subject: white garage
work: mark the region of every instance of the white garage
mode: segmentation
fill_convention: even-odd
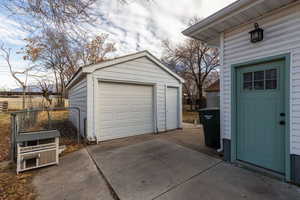
[[[149,133],[157,133],[180,128],[182,127],[182,114],[181,91],[183,79],[164,66],[160,61],[147,51],[137,53],[125,56],[92,65],[81,67],[68,84],[67,86],[69,93],[69,103],[71,107],[79,107],[81,111],[81,116],[80,123],[81,134],[91,141],[102,141]],[[75,126],[79,127],[76,112],[72,111],[69,117]]]

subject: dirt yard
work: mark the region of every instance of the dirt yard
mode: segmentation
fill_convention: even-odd
[[[0,140],[0,200],[15,200],[19,199],[30,200],[35,198],[34,188],[31,184],[33,176],[33,172],[28,172],[17,175],[16,174],[14,165],[10,164],[6,161],[9,157],[10,137],[10,113],[0,113],[0,135],[1,139]]]
[[[0,162],[8,159],[9,148],[10,134],[10,115],[7,113],[0,113],[0,138],[1,136],[0,143]]]
[[[183,122],[188,123],[194,123],[194,122],[196,119],[198,123],[199,121],[199,116],[198,112],[192,112],[184,111],[183,114]]]

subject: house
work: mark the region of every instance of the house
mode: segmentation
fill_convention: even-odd
[[[232,162],[238,162],[266,169],[284,177],[288,181],[300,184],[300,0],[278,0],[274,1],[258,0],[239,0],[183,31],[184,35],[206,42],[208,45],[218,47],[220,51],[221,72],[220,83],[221,135],[225,159]]]
[[[214,82],[205,89],[206,97],[206,106],[207,108],[220,107],[220,83],[219,78],[218,80]]]
[[[170,70],[151,54],[147,50],[133,54],[102,62],[97,64],[81,67],[67,85],[69,93],[69,103],[71,107],[79,107],[81,111],[80,128],[81,134],[86,136],[89,141],[102,141],[131,136],[148,133],[157,133],[175,129],[182,127],[182,89],[183,79]],[[70,120],[78,127],[77,121],[75,113],[70,113]]]

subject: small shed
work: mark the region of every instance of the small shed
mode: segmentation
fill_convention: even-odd
[[[206,107],[209,108],[219,108],[220,106],[220,83],[219,78],[218,80],[214,82],[205,89],[206,95]]]
[[[69,103],[71,107],[79,107],[81,111],[81,134],[85,136],[90,141],[102,141],[148,133],[157,133],[180,128],[182,127],[182,85],[183,79],[177,75],[165,66],[155,57],[147,51],[144,51],[128,55],[99,63],[81,67],[67,85],[69,96]],[[71,112],[70,119],[77,127],[77,115]]]
[[[300,0],[276,0],[271,1],[261,0],[239,0],[185,30],[183,34],[205,42],[209,45],[220,48],[220,84],[221,134],[226,161],[245,163],[273,172],[284,177],[286,181],[291,181],[300,185]]]

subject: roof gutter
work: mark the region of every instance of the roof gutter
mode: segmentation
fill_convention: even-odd
[[[207,26],[216,21],[221,19],[225,16],[233,12],[237,11],[237,10],[250,4],[252,4],[256,1],[266,1],[264,0],[239,0],[235,2],[217,12],[201,21],[183,31],[182,34],[183,34],[187,36],[196,38],[195,37],[195,33],[199,31],[198,30]]]
[[[69,81],[66,85],[66,87],[68,90],[70,86],[72,86],[75,81],[82,75],[83,75],[82,68],[83,67],[80,67]]]

